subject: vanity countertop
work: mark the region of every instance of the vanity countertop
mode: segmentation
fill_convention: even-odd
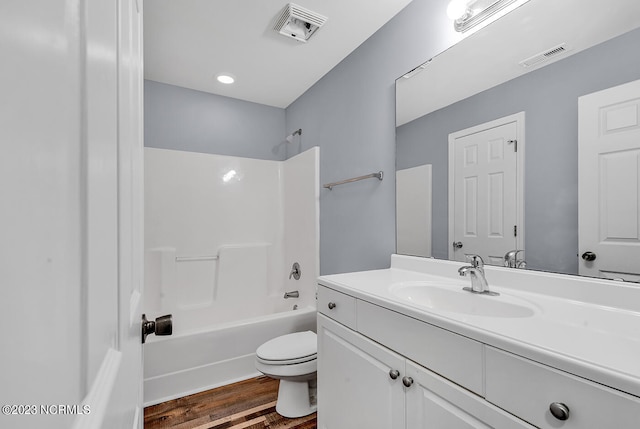
[[[491,290],[502,294],[496,297],[481,296],[461,291],[462,286],[470,286],[470,280],[459,276],[457,270],[465,263],[397,255],[392,255],[391,268],[387,269],[321,276],[318,280],[320,284],[352,296],[468,337],[481,342],[640,397],[640,285],[613,281],[497,267],[485,266],[485,274]],[[530,312],[525,315],[501,317],[452,310],[458,297],[468,302],[474,299],[523,304]],[[424,302],[412,302],[411,294],[398,295],[399,289],[422,285],[432,285],[446,293],[426,307]]]

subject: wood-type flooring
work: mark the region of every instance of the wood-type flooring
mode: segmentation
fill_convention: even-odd
[[[144,411],[144,429],[264,429],[316,429],[316,414],[294,419],[287,419],[276,413],[275,409],[278,387],[278,381],[267,377],[259,377],[147,407]]]

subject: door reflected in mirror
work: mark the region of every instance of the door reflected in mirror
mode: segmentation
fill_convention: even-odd
[[[583,166],[577,157],[584,140],[580,132],[578,102],[581,97],[640,79],[640,57],[635,53],[640,43],[640,3],[635,0],[616,0],[611,2],[532,0],[524,5],[430,60],[421,72],[408,79],[400,78],[396,83],[397,110],[396,159],[398,171],[427,164],[431,165],[431,255],[437,258],[452,259],[455,241],[463,243],[475,234],[466,224],[460,237],[453,233],[452,218],[469,219],[471,197],[463,195],[461,213],[449,196],[451,185],[449,139],[461,131],[522,112],[526,119],[524,161],[520,168],[523,204],[521,233],[526,240],[523,246],[515,244],[511,250],[522,250],[517,259],[526,261],[526,268],[570,274],[581,274],[637,281],[635,249],[640,248],[640,225],[638,211],[640,200],[639,165],[640,149],[631,149],[623,155],[608,156],[605,170]],[[594,245],[583,243],[579,212],[584,192],[599,201],[593,209],[606,216],[584,228],[596,231],[597,244],[605,248],[616,241],[624,246],[614,257],[617,265],[611,269],[595,267],[595,262],[580,257]],[[640,129],[640,107],[634,107],[631,96],[611,118],[614,129],[606,131],[621,139],[622,130]],[[616,195],[599,193],[604,181],[620,191]],[[591,178],[591,190],[580,188],[584,178]],[[490,222],[486,216],[478,221],[491,232]],[[628,139],[640,142],[640,137],[630,132]],[[622,170],[622,165],[636,165],[635,170]],[[402,216],[398,214],[398,231],[402,230]],[[600,117],[581,121],[600,122]],[[553,51],[549,57],[538,55]]]

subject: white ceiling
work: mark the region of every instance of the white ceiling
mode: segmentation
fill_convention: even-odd
[[[146,79],[282,108],[288,106],[408,4],[411,0],[298,0],[293,3],[329,18],[306,44],[281,35],[273,30],[276,19],[288,2],[284,0],[144,0],[144,54]],[[216,81],[216,74],[231,73],[236,79],[236,83],[227,86]]]
[[[531,0],[509,14],[460,42],[436,57],[419,73],[408,79],[400,78],[396,85],[396,116],[398,126],[453,103],[529,72],[627,32],[640,26],[640,0]],[[519,62],[563,43],[567,43],[570,51],[545,63],[527,68],[520,66]],[[639,55],[637,50],[628,55]]]

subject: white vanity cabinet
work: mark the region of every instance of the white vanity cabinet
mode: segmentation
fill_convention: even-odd
[[[317,331],[318,337],[318,412],[318,427],[322,429],[345,429],[349,428],[392,429],[405,427],[404,396],[402,377],[406,371],[404,358],[339,324],[319,314]]]
[[[475,428],[524,429],[533,427],[487,402],[483,398],[412,361],[388,348],[386,342],[370,332],[385,325],[380,331],[385,339],[404,317],[394,312],[376,313],[389,311],[359,300],[352,302],[339,292],[320,286],[318,297],[319,312],[318,321],[318,428],[323,429],[365,428],[370,429],[454,429]],[[457,351],[479,352],[478,356],[468,356],[471,362],[477,357],[478,365],[472,364],[471,368],[481,368],[483,360],[480,344],[428,324],[411,319],[406,321],[410,325],[403,325],[397,336],[400,340],[410,338],[412,344],[425,343],[426,347],[400,347],[405,354],[415,355],[421,362],[428,361],[445,371],[452,371],[457,362],[466,362],[465,356],[457,356]],[[482,380],[482,372],[476,376],[465,369],[461,371],[462,378],[475,386],[475,379]],[[364,325],[375,341],[357,332],[356,329]],[[451,353],[448,363],[443,356]],[[349,327],[335,320],[351,323]],[[342,309],[336,299],[342,299]],[[453,348],[447,351],[438,346]],[[351,316],[344,314],[353,311]]]
[[[320,276],[318,291],[318,421],[321,429],[380,428],[438,429],[457,428],[622,429],[640,429],[640,287],[601,279],[589,279],[539,272],[487,266],[485,272],[497,296],[472,295],[462,289],[469,284],[460,279],[458,262],[392,255],[390,268],[386,269]]]

